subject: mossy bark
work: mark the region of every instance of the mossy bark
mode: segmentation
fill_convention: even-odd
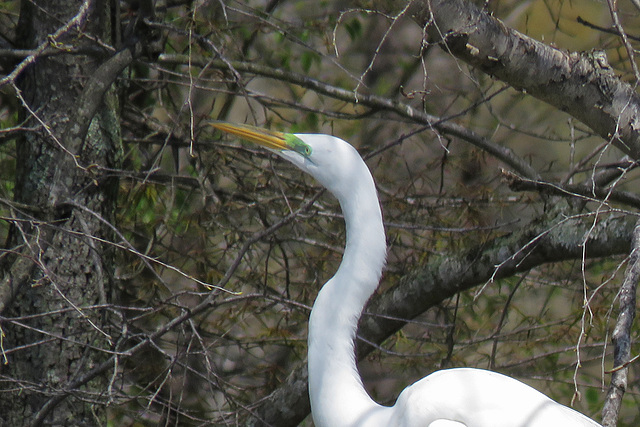
[[[98,108],[89,123],[77,123],[84,88],[105,58],[98,53],[77,54],[81,46],[95,46],[95,40],[109,41],[111,33],[109,2],[100,0],[87,3],[75,0],[39,0],[24,3],[21,10],[18,36],[24,48],[32,49],[46,41],[59,50],[59,54],[37,58],[21,76],[18,85],[25,103],[23,117],[27,126],[37,130],[25,134],[17,147],[15,200],[28,207],[15,224],[8,245],[23,257],[31,259],[34,267],[29,280],[16,286],[12,300],[3,314],[4,345],[9,362],[1,367],[0,398],[0,425],[50,424],[55,425],[102,425],[106,424],[107,378],[99,377],[79,390],[69,390],[66,385],[105,359],[113,343],[106,306],[111,301],[113,269],[109,246],[102,242],[111,240],[111,232],[106,222],[113,222],[116,200],[117,180],[103,179],[99,173],[102,167],[117,168],[120,149],[118,110],[115,92],[111,89],[98,100]],[[88,130],[79,140],[69,138],[82,125]],[[78,22],[53,38],[54,33],[78,16]]]

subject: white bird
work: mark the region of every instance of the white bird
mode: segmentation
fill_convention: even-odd
[[[386,242],[380,206],[373,178],[368,168],[356,150],[347,142],[332,136],[320,134],[294,134],[269,131],[251,126],[214,122],[211,126],[268,148],[315,178],[339,200],[346,223],[346,244],[341,264],[336,273],[319,291],[310,316],[308,338],[308,370],[309,392],[313,419],[316,427],[421,427],[425,426],[538,427],[600,426],[596,422],[568,407],[561,405],[535,389],[515,379],[492,371],[470,368],[457,368],[436,371],[404,389],[393,407],[379,405],[366,392],[356,365],[354,343],[358,320],[367,301],[378,285],[386,255]]]

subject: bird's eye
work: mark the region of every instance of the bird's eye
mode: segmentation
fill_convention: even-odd
[[[301,141],[301,144],[295,146],[294,150],[303,156],[308,158],[312,153],[312,148],[308,145],[305,143]]]
[[[285,134],[285,139],[286,143],[290,148],[291,150],[296,152],[305,157],[309,157],[312,153],[312,149],[309,145],[293,134]]]

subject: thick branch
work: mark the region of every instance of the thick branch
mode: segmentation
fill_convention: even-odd
[[[562,184],[547,182],[539,180],[532,180],[520,177],[513,173],[508,171],[503,171],[502,176],[512,191],[536,191],[540,193],[580,199],[585,201],[610,202],[616,202],[640,209],[640,196],[634,193],[607,188],[586,184]]]
[[[65,147],[71,152],[77,155],[93,118],[103,102],[104,95],[124,69],[131,64],[136,56],[135,50],[137,45],[130,48],[126,48],[116,53],[101,65],[89,79],[77,101],[74,110],[70,116],[70,120],[65,133],[66,142]]]
[[[637,284],[640,279],[640,221],[638,221],[633,232],[632,249],[625,274],[624,281],[619,294],[619,314],[612,338],[614,345],[614,366],[610,385],[602,412],[604,426],[616,427],[623,396],[626,390],[628,382],[628,366],[631,356],[631,330],[635,316],[636,306],[636,292]]]
[[[576,53],[564,51],[537,41],[506,26],[487,11],[479,9],[468,0],[414,0],[410,13],[418,23],[425,28],[431,41],[440,42],[443,48],[468,64],[573,116],[588,126],[604,139],[609,140],[621,150],[635,159],[640,159],[640,97],[629,84],[622,82],[611,69],[603,52]]]
[[[456,256],[436,258],[407,275],[388,291],[371,300],[365,312],[377,315],[366,315],[361,319],[359,335],[376,344],[380,343],[404,326],[406,322],[397,319],[412,319],[459,292],[495,280],[526,271],[546,263],[582,258],[585,244],[587,257],[597,257],[628,253],[634,222],[627,217],[617,217],[601,218],[593,229],[594,218],[588,215],[567,219],[560,212],[557,217],[536,221],[521,230],[467,250]],[[262,401],[247,424],[257,426],[271,425],[284,426],[295,426],[307,416],[309,411],[305,366],[301,366],[289,376],[286,382],[268,398]],[[361,359],[371,351],[372,347],[359,342],[357,355]]]

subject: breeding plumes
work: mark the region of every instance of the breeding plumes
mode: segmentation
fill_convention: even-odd
[[[357,151],[348,143],[336,137],[320,134],[294,134],[269,131],[251,126],[216,122],[211,124],[215,128],[266,147],[312,176],[339,200],[346,224],[346,244],[341,264],[333,277],[323,286],[316,299],[309,319],[308,348],[308,368],[309,390],[313,419],[316,427],[399,427],[452,426],[503,427],[600,426],[596,422],[576,411],[560,404],[526,384],[496,372],[471,368],[459,368],[436,371],[404,389],[393,406],[387,407],[374,402],[364,388],[356,365],[354,343],[358,320],[368,299],[377,288],[386,257],[386,242],[381,211],[373,177]]]

